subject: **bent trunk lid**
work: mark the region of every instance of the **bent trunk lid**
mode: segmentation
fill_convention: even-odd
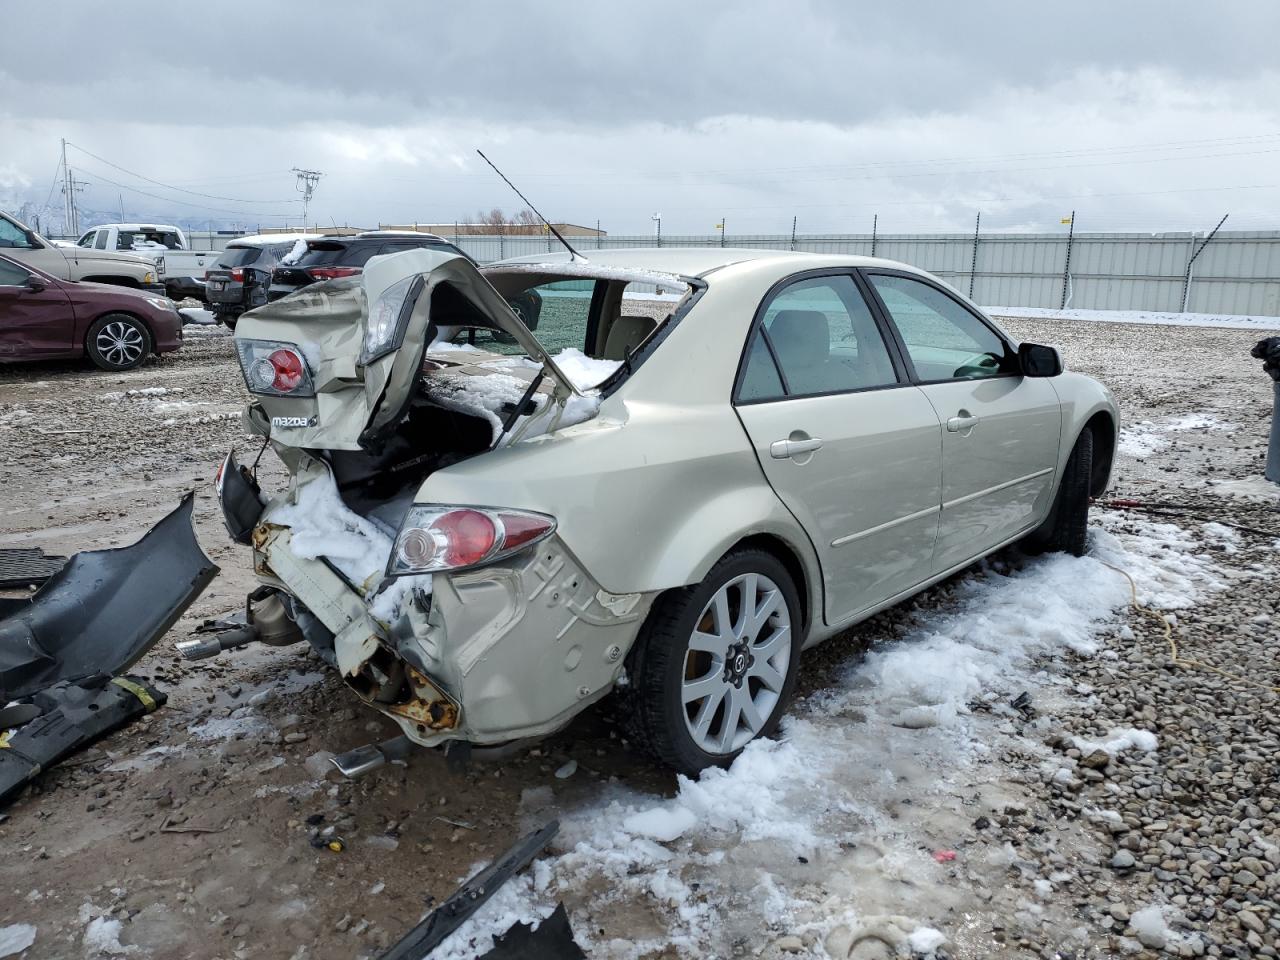
[[[296,345],[306,361],[315,390],[313,397],[255,395],[272,423],[272,438],[291,447],[343,450],[369,449],[377,444],[403,418],[421,372],[424,355],[431,340],[458,326],[488,327],[508,334],[545,372],[554,385],[553,396],[562,403],[579,393],[504,299],[467,258],[448,251],[418,249],[371,259],[360,276],[312,284],[288,297],[245,313],[234,331],[237,341],[260,340]],[[408,294],[391,321],[401,331],[394,349],[368,360],[363,357],[370,320],[384,295],[405,280],[410,281]]]

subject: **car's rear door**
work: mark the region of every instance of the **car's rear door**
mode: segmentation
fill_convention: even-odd
[[[801,274],[771,292],[757,313],[735,389],[735,406],[771,486],[806,531],[821,561],[826,621],[835,624],[903,592],[929,576],[937,527],[941,477],[941,427],[933,408],[920,390],[908,382],[905,370],[849,272]]]
[[[0,259],[0,359],[32,359],[65,355],[72,349],[75,319],[70,301],[62,289],[8,260]]]
[[[1031,528],[1048,508],[1058,456],[1061,422],[1059,399],[1049,379],[1024,377],[1018,372],[1015,347],[978,314],[941,285],[910,273],[868,270],[863,273],[891,322],[892,330],[918,384],[933,405],[943,426],[942,510],[933,567],[937,573],[972,560]]]

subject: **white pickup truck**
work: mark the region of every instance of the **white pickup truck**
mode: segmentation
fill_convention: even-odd
[[[204,281],[206,270],[213,266],[219,255],[219,251],[195,251],[190,249],[184,232],[176,226],[162,224],[114,223],[97,226],[85,232],[75,244],[82,248],[126,252],[153,260],[169,296],[177,301],[191,296],[202,301],[207,300]]]
[[[162,293],[168,292],[158,278],[158,271],[154,260],[131,252],[126,253],[103,249],[81,249],[73,245],[69,247],[43,237],[12,217],[0,212],[0,253],[52,274],[59,279],[111,284]]]

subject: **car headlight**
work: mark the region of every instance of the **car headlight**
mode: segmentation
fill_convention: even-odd
[[[143,279],[143,284],[151,284],[155,283],[155,274],[151,272],[145,272]]]
[[[171,312],[176,309],[173,303],[170,299],[161,297],[147,297],[146,300],[150,305],[159,310],[167,312]]]
[[[359,364],[367,365],[399,348],[402,343],[409,316],[424,284],[419,276],[411,276],[398,281],[385,289],[369,311]]]
[[[535,512],[497,508],[428,504],[412,506],[406,514],[389,559],[386,571],[388,577],[437,572],[452,572],[482,566],[504,559],[549,536],[556,528],[556,518]]]

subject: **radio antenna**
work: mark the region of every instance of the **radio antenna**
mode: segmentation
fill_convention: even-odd
[[[477,148],[476,152],[519,197],[540,220],[555,237],[570,253],[573,259],[587,261],[585,257],[578,253],[561,234],[520,191],[496,166],[482,151]]]

